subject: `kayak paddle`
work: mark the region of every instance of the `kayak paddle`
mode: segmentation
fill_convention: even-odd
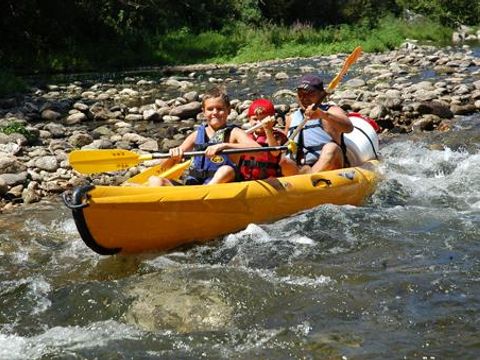
[[[87,174],[103,172],[124,170],[130,167],[135,166],[144,161],[155,159],[161,159],[170,158],[170,154],[166,153],[138,154],[132,151],[120,149],[102,149],[100,150],[78,150],[72,151],[69,155],[69,163],[74,169],[81,173]],[[269,151],[280,151],[289,150],[290,146],[274,146],[270,147],[255,147],[235,149],[225,149],[218,154],[234,154],[258,152]],[[184,153],[184,157],[200,156],[205,154],[205,151],[192,151]]]

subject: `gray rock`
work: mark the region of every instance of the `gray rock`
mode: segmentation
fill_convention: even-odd
[[[29,204],[32,203],[41,201],[41,197],[37,192],[38,187],[38,183],[34,181],[33,181],[28,184],[27,188],[23,189],[21,196],[25,204]]]
[[[69,137],[68,141],[72,146],[76,148],[80,148],[93,142],[93,138],[90,134],[86,133],[74,133],[73,135]]]
[[[88,111],[89,109],[88,105],[85,104],[81,102],[76,102],[73,106],[73,108],[79,111],[84,112]]]
[[[169,115],[172,116],[177,117],[181,119],[186,119],[191,117],[195,117],[197,114],[201,112],[201,103],[197,101],[195,101],[190,103],[176,107],[171,110],[170,109]]]
[[[66,120],[63,122],[67,125],[75,125],[85,121],[87,121],[87,115],[81,112],[77,112],[68,116]]]
[[[274,77],[276,79],[274,80],[282,81],[280,80],[285,80],[289,79],[289,77],[287,73],[283,72],[280,72],[276,73]]]
[[[148,121],[159,122],[162,120],[162,116],[155,110],[151,109],[150,109],[143,111],[143,116],[144,120]]]
[[[157,151],[159,150],[159,146],[157,141],[152,139],[150,139],[139,145],[139,149],[145,151],[152,152]]]
[[[82,147],[82,149],[109,149],[113,148],[113,143],[110,141],[106,139],[99,139],[95,140],[89,144]]]
[[[358,78],[354,78],[349,80],[343,85],[347,88],[360,88],[365,86],[366,84],[366,82],[362,79]]]
[[[47,171],[52,172],[56,171],[59,167],[59,165],[56,157],[54,156],[45,156],[39,158],[35,160],[35,166],[43,170]]]
[[[190,91],[183,95],[183,99],[184,97],[187,101],[188,102],[198,101],[199,100],[199,96],[198,92],[194,91]],[[156,102],[157,106],[159,105]],[[158,107],[162,107],[164,106],[160,106]]]
[[[56,123],[49,123],[44,126],[44,130],[46,130],[50,133],[52,137],[56,138],[60,138],[65,136],[65,128],[63,125]]]
[[[56,121],[61,118],[62,115],[59,113],[55,111],[50,109],[47,109],[41,112],[41,118],[48,121]]]
[[[134,133],[127,133],[122,136],[122,141],[130,143],[140,144],[145,142],[147,139],[144,137],[138,134]]]
[[[19,184],[23,184],[26,182],[28,174],[26,171],[22,171],[24,172],[16,173],[10,173],[0,174],[0,179],[1,179],[9,186],[15,186]]]
[[[13,173],[18,173],[26,170],[26,166],[19,162],[15,156],[7,155],[0,153],[0,174]]]
[[[129,114],[125,116],[125,120],[128,121],[142,121],[144,119],[142,114]]]
[[[183,142],[182,140],[164,139],[163,139],[161,143],[161,151],[166,152],[171,148],[177,147]]]

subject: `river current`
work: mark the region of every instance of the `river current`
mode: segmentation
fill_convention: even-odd
[[[161,254],[104,257],[94,253],[81,241],[69,212],[57,198],[0,216],[0,359],[254,359],[478,359],[480,352],[480,168],[480,115],[460,118],[451,132],[388,137],[382,144],[382,180],[365,206],[321,206],[271,224],[252,224],[243,230],[208,243]]]

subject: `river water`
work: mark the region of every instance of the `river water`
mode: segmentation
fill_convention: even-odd
[[[208,243],[163,254],[105,257],[97,255],[83,244],[68,211],[57,198],[0,216],[0,359],[253,359],[478,359],[480,352],[480,120],[479,114],[462,118],[451,132],[389,137],[382,145],[382,180],[372,198],[362,207],[325,205],[267,225],[250,224],[245,230]]]

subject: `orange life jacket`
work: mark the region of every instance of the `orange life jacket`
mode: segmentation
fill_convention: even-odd
[[[259,152],[258,154],[252,155],[245,155],[241,157],[240,164],[240,171],[245,180],[258,180],[273,177],[281,176],[281,170],[279,164],[281,154],[275,156],[270,153],[272,152]],[[268,144],[266,135],[259,135],[257,138],[255,134],[249,134],[250,137],[262,146],[267,147]],[[277,139],[281,139],[282,144],[287,141],[286,137],[281,131],[274,130],[274,135]]]

